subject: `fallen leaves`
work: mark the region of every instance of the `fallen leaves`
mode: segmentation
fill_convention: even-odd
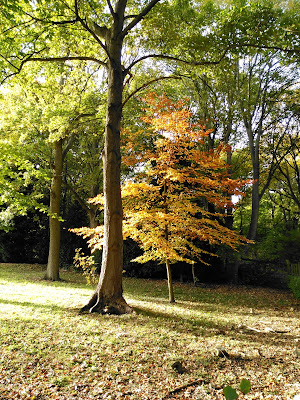
[[[242,379],[251,380],[251,391],[243,399],[291,399],[300,392],[298,364],[299,359],[295,351],[299,343],[300,331],[296,301],[286,293],[267,289],[217,287],[195,288],[189,285],[175,284],[178,301],[175,305],[167,304],[165,282],[128,279],[124,282],[128,302],[135,307],[137,314],[120,316],[79,315],[70,307],[84,303],[90,295],[90,289],[78,282],[78,274],[66,272],[64,278],[68,281],[52,284],[37,280],[38,268],[26,272],[26,279],[22,281],[23,268],[8,266],[0,266],[1,293],[0,298],[0,400],[44,400],[139,399],[158,400],[163,398],[205,400],[224,399],[223,390],[227,385],[237,390]],[[171,366],[179,360],[182,364],[184,373],[174,370]],[[228,357],[218,357],[215,352],[218,347],[226,351]],[[254,313],[248,313],[249,308],[253,309]]]

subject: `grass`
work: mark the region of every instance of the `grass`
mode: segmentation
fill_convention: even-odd
[[[167,302],[167,282],[131,279],[124,279],[124,290],[127,301],[137,312],[132,315],[115,316],[88,314],[79,316],[78,309],[86,303],[92,292],[92,288],[86,285],[82,276],[74,272],[61,271],[63,281],[50,283],[42,280],[44,273],[44,266],[0,264],[0,400],[15,399],[33,400],[60,399],[68,400],[109,399],[224,399],[222,389],[229,384],[237,389],[242,378],[250,379],[252,385],[251,392],[240,398],[255,399],[291,399],[300,392],[299,377],[299,354],[296,349],[300,338],[299,315],[299,302],[288,293],[269,289],[221,286],[202,288],[195,288],[187,284],[175,284],[176,303],[172,305]],[[178,360],[183,363],[185,370],[184,374],[179,374],[170,367]],[[225,348],[229,356],[225,358],[217,357],[216,352],[218,347]]]

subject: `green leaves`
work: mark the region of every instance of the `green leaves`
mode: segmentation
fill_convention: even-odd
[[[230,386],[228,386],[223,389],[223,392],[226,399],[227,400],[234,400],[238,398],[238,395],[235,389],[234,389]]]
[[[234,400],[238,398],[239,396],[236,390],[234,389],[230,386],[226,386],[223,390],[224,395],[226,399],[227,400]],[[249,380],[245,379],[241,379],[243,380],[240,382],[239,388],[242,393],[245,394],[249,393],[251,388],[251,384]]]
[[[249,393],[251,388],[251,384],[249,380],[245,379],[242,379],[241,383],[240,384],[240,389],[243,394],[245,394]]]

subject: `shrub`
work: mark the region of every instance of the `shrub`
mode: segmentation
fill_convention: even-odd
[[[296,298],[300,299],[300,276],[290,276],[288,281],[288,285],[290,289]]]
[[[75,255],[73,261],[74,268],[79,271],[83,271],[83,274],[88,284],[93,285],[97,283],[99,277],[97,273],[97,266],[94,259],[94,256],[85,256],[81,248],[77,248],[76,250],[75,248]]]

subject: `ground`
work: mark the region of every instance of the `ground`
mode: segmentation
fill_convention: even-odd
[[[293,399],[296,394],[300,394],[300,348],[299,304],[290,293],[271,289],[227,286],[193,287],[188,284],[175,284],[176,304],[168,304],[167,283],[163,281],[124,279],[124,292],[126,300],[135,310],[135,314],[118,316],[87,314],[79,315],[78,311],[89,299],[93,289],[85,284],[82,275],[71,271],[62,273],[63,282],[43,282],[44,266],[0,264],[0,399],[44,400],[135,399],[192,399],[197,400],[224,399],[223,388],[228,385],[238,389],[241,378],[249,379],[252,387],[248,395],[240,395],[239,399]],[[183,365],[183,373],[179,373],[171,367],[177,360]]]

